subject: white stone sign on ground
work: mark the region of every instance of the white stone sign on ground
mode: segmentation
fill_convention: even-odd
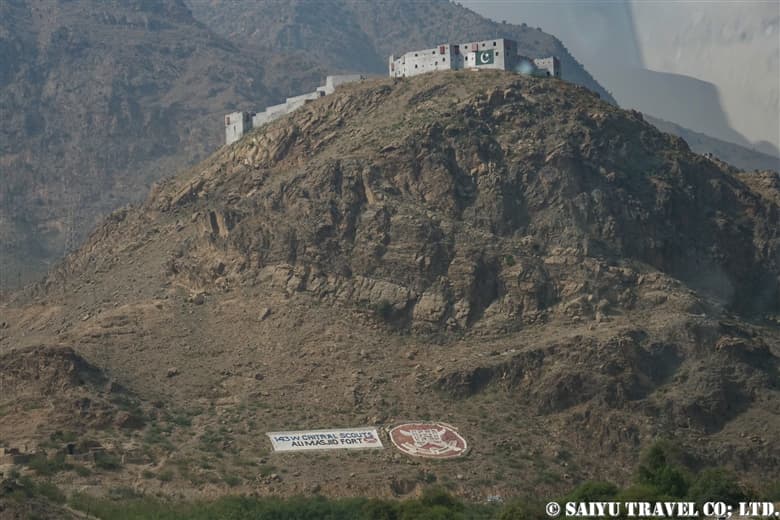
[[[275,452],[335,449],[382,449],[383,445],[375,428],[355,428],[351,429],[338,429],[299,431],[267,432]]]
[[[439,422],[429,423],[423,422],[407,423],[399,425],[390,430],[389,435],[392,442],[399,450],[411,456],[441,459],[458,457],[464,455],[468,449],[466,441],[453,426]]]

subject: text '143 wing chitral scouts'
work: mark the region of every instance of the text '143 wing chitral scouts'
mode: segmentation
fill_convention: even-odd
[[[390,432],[390,439],[397,448],[406,454],[414,456],[439,459],[459,457],[466,453],[467,444],[464,438],[457,432],[455,428],[444,423],[409,423],[395,426]]]
[[[355,428],[353,429],[344,429],[274,432],[267,433],[276,452],[333,449],[362,449],[383,448],[376,428]]]

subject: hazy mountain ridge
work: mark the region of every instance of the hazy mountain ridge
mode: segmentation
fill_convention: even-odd
[[[556,37],[531,27],[497,23],[448,0],[435,0],[428,2],[405,0],[390,2],[366,2],[359,0],[329,0],[325,2],[314,0],[269,0],[257,3],[214,0],[187,0],[194,16],[237,45],[257,48],[266,53],[281,51],[302,51],[314,57],[328,70],[387,74],[387,56],[421,48],[429,48],[442,42],[501,37],[517,39],[519,51],[534,57],[557,55],[561,60],[564,79],[586,86],[607,100],[612,101],[611,95],[577,62]]]
[[[626,2],[511,3],[488,0],[480,0],[468,4],[480,13],[493,18],[539,25],[562,40],[593,76],[611,92],[621,106],[638,110],[696,132],[775,156],[780,155],[776,144],[751,142],[746,136],[755,141],[777,141],[778,119],[778,97],[777,90],[778,60],[777,33],[780,14],[776,6],[757,2],[736,6],[716,2],[670,3]],[[716,142],[706,151],[723,157]]]
[[[685,139],[693,151],[701,154],[710,153],[719,159],[746,171],[751,172],[755,170],[771,170],[776,172],[780,171],[780,157],[775,156],[729,142],[719,140],[707,135],[692,131],[670,122],[647,115],[645,115],[646,119],[659,129]]]

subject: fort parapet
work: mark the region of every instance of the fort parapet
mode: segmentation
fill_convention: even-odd
[[[358,74],[338,75],[327,76],[325,83],[312,92],[288,98],[282,103],[267,107],[263,112],[233,112],[225,116],[225,143],[229,145],[238,140],[251,129],[256,128],[279,118],[296,110],[308,102],[333,93],[338,86],[347,83],[365,80],[367,76]]]

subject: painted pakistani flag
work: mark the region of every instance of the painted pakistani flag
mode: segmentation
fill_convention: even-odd
[[[494,63],[494,52],[491,48],[490,50],[476,51],[476,57],[477,65],[485,65]]]

